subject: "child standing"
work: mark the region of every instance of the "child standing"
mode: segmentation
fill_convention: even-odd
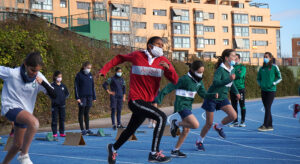
[[[52,113],[52,121],[51,125],[53,134],[53,137],[57,138],[57,115],[59,115],[59,132],[61,137],[65,137],[64,131],[65,131],[64,123],[65,119],[65,113],[66,99],[68,98],[69,94],[67,87],[62,83],[62,74],[60,71],[56,71],[53,75],[53,83],[51,83],[52,87],[53,87],[56,94],[56,98],[55,99],[51,99],[52,101],[51,105]]]
[[[182,126],[183,130],[174,149],[170,152],[172,157],[178,157],[185,158],[187,155],[180,151],[180,148],[189,133],[190,129],[196,129],[199,127],[199,123],[196,117],[192,113],[192,104],[194,100],[196,93],[203,98],[207,95],[207,96],[211,95],[215,95],[217,98],[217,94],[207,94],[203,82],[204,64],[200,61],[195,61],[191,64],[189,72],[185,75],[181,77],[176,85],[169,83],[158,95],[155,100],[160,105],[165,95],[166,95],[176,89],[176,99],[174,105],[174,112],[178,112],[181,117],[182,121],[181,122],[175,119],[171,121],[171,126],[170,130],[173,137],[176,137],[176,133],[179,127]]]
[[[233,49],[225,49],[222,53],[221,58],[220,56],[216,65],[216,70],[214,74],[214,78],[212,84],[208,90],[209,93],[218,93],[218,98],[205,98],[202,108],[206,111],[206,123],[202,129],[199,137],[196,143],[197,149],[200,151],[205,151],[204,144],[203,146],[204,139],[209,130],[213,124],[214,114],[215,110],[220,110],[224,111],[227,115],[221,122],[214,125],[214,128],[218,133],[220,137],[225,138],[225,134],[223,130],[223,126],[231,122],[237,118],[237,114],[228,100],[228,93],[230,89],[234,92],[239,100],[240,96],[233,82],[235,78],[234,69],[236,54]]]
[[[108,80],[104,82],[103,87],[107,92],[110,96],[110,100],[111,104],[110,103],[111,111],[111,117],[113,129],[116,130],[116,128],[124,128],[121,123],[121,111],[123,106],[123,102],[125,102],[126,98],[126,86],[125,81],[122,77],[122,69],[119,67],[118,66],[115,70],[115,76],[112,77],[108,79]],[[117,127],[115,124],[115,111],[117,111]],[[110,90],[108,89],[107,85],[110,85]]]
[[[144,121],[147,117],[156,120],[157,123],[153,133],[152,147],[148,157],[148,162],[159,162],[161,163],[171,161],[170,157],[163,155],[159,148],[167,118],[164,112],[153,106],[152,103],[155,97],[158,93],[160,82],[163,75],[173,83],[176,84],[178,80],[178,77],[172,64],[163,55],[163,42],[161,37],[151,37],[147,43],[147,49],[143,51],[136,51],[127,55],[117,55],[100,70],[99,75],[105,76],[111,68],[126,61],[132,63],[132,68],[130,76],[129,104],[129,108],[132,112],[132,115],[127,127],[122,133],[116,142],[108,145],[108,163],[113,164],[116,162],[117,151],[129,138]]]
[[[1,110],[1,114],[14,123],[14,137],[13,144],[6,155],[2,163],[3,164],[8,164],[21,149],[21,151],[17,159],[22,164],[33,164],[28,154],[30,145],[35,134],[39,127],[39,122],[37,118],[31,113],[33,113],[37,95],[41,91],[49,95],[52,99],[56,97],[54,90],[44,76],[40,71],[43,65],[42,57],[39,52],[34,52],[28,54],[23,63],[20,67],[14,69],[6,67],[0,66],[0,77],[4,82],[2,91],[1,104],[2,102]]]

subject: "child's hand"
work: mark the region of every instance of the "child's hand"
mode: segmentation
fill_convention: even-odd
[[[107,91],[109,95],[113,95],[114,97],[115,93],[116,92],[112,92],[108,90]]]
[[[240,94],[238,94],[236,95],[237,99],[238,100],[242,99],[241,98]]]
[[[36,80],[39,84],[42,84],[43,80],[43,79],[38,76],[37,75]]]
[[[79,99],[77,99],[77,101],[80,105],[81,104],[81,100]]]
[[[161,60],[160,65],[166,69],[169,69],[169,64],[164,61],[162,61]]]
[[[153,103],[152,105],[157,108],[158,107],[157,103]]]
[[[235,74],[231,74],[230,77],[231,82],[232,81],[235,80],[236,76]]]
[[[217,99],[218,99],[219,96],[217,92],[215,95],[216,100]]]

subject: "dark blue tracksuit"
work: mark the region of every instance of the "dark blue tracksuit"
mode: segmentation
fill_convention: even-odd
[[[115,93],[114,97],[112,94],[110,97],[111,105],[110,103],[111,111],[111,115],[112,125],[115,125],[115,111],[117,108],[117,124],[120,125],[121,125],[121,113],[123,102],[123,97],[126,92],[124,79],[115,75],[107,80],[103,85],[103,87],[106,91],[107,90],[107,86],[110,85],[110,88],[112,92],[116,92]]]
[[[66,98],[68,98],[69,94],[67,87],[62,83],[59,85],[55,82],[51,83],[51,84],[54,89],[55,95],[56,93],[56,97],[55,99],[51,98],[52,117],[52,121],[51,125],[53,133],[53,134],[57,134],[57,115],[59,115],[59,130],[60,134],[64,134],[65,129],[64,125],[65,117],[65,110]]]
[[[82,71],[78,72],[75,79],[75,98],[76,100],[80,99],[81,101],[81,103],[77,105],[79,105],[79,109],[78,118],[81,130],[84,130],[83,123],[83,116],[84,114],[84,118],[86,130],[89,130],[89,111],[92,105],[93,100],[96,100],[96,96],[95,92],[94,83],[93,77],[91,73],[86,74]]]

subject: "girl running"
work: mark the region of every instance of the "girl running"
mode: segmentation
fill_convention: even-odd
[[[185,75],[181,77],[176,85],[169,83],[158,95],[155,100],[158,104],[161,104],[164,97],[165,96],[174,90],[176,90],[176,99],[174,105],[174,112],[178,112],[181,117],[182,121],[179,121],[175,119],[171,121],[171,135],[176,138],[176,133],[179,127],[179,126],[183,126],[183,130],[179,138],[175,147],[171,152],[171,157],[178,157],[185,158],[187,155],[180,151],[180,148],[187,136],[190,130],[190,128],[195,129],[199,128],[199,123],[196,117],[192,113],[192,104],[194,100],[196,93],[203,98],[210,95],[218,97],[218,94],[207,94],[203,84],[203,80],[204,66],[202,62],[198,60],[199,61],[195,61],[191,64],[189,72]]]
[[[205,98],[202,108],[206,111],[206,123],[202,129],[199,137],[196,142],[196,146],[199,151],[205,151],[203,143],[205,137],[211,127],[213,123],[214,114],[215,110],[223,110],[227,115],[221,122],[214,125],[214,129],[218,132],[219,136],[225,139],[225,134],[223,130],[223,126],[231,122],[237,118],[237,114],[228,100],[228,93],[230,89],[235,93],[238,99],[240,99],[240,95],[238,91],[233,82],[235,78],[234,69],[236,54],[233,49],[225,49],[222,53],[221,58],[220,56],[216,65],[216,70],[214,74],[214,78],[212,84],[208,90],[209,93],[218,93],[218,98],[210,97],[212,98]]]
[[[52,87],[53,87],[55,92],[57,96],[55,99],[51,99],[52,101],[51,105],[52,113],[52,121],[51,125],[53,134],[53,137],[57,138],[57,115],[59,115],[59,132],[61,137],[65,137],[64,131],[65,131],[64,125],[65,117],[65,113],[66,99],[68,98],[69,94],[67,87],[62,83],[62,74],[60,71],[56,71],[53,75],[53,83],[51,83]]]
[[[261,95],[263,103],[265,110],[265,114],[264,121],[263,125],[258,128],[259,131],[273,131],[271,109],[272,104],[275,97],[276,91],[276,85],[280,83],[282,79],[280,71],[277,65],[273,64],[274,57],[273,56],[270,52],[266,52],[264,55],[264,63],[262,67],[259,70],[257,77],[257,82],[261,89]]]
[[[129,138],[144,121],[147,118],[154,119],[157,123],[153,133],[153,138],[151,151],[148,158],[149,162],[166,162],[170,161],[170,157],[163,155],[159,148],[167,118],[164,112],[153,106],[152,103],[155,97],[158,93],[160,82],[163,75],[174,84],[178,82],[178,77],[173,66],[163,55],[163,42],[161,37],[151,37],[147,43],[147,49],[143,51],[136,51],[126,55],[117,55],[100,70],[99,75],[105,76],[112,67],[127,61],[132,63],[132,67],[130,75],[130,80],[129,101],[128,105],[132,113],[131,118],[127,127],[120,136],[118,140],[113,144],[108,144],[108,162],[111,164],[116,162],[117,151]]]
[[[77,73],[75,80],[75,97],[78,103],[79,109],[78,115],[78,119],[81,131],[82,131],[82,135],[91,134],[93,134],[91,130],[89,128],[89,113],[90,109],[92,106],[93,101],[96,101],[96,96],[95,92],[93,76],[90,72],[92,67],[91,63],[87,61],[83,63],[82,67],[79,73]],[[83,117],[84,115],[85,128],[84,130],[83,121]]]
[[[35,52],[27,55],[22,66],[14,69],[6,67],[0,66],[0,77],[4,82],[2,93],[1,102],[2,103],[1,110],[1,114],[14,123],[14,128],[15,128],[13,144],[6,155],[2,163],[3,164],[8,164],[21,149],[21,151],[17,159],[22,164],[33,164],[28,154],[30,145],[35,134],[39,127],[39,122],[37,118],[32,114],[34,110],[35,103],[37,95],[41,91],[49,95],[52,99],[56,97],[54,90],[44,76],[40,71],[43,65],[42,58],[39,52]]]

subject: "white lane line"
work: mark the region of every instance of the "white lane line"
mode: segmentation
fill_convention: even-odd
[[[207,136],[207,138],[208,138],[219,141],[229,143],[231,144],[240,146],[248,148],[253,149],[259,150],[272,153],[277,154],[283,155],[291,157],[295,157],[300,158],[300,156],[292,154],[283,153],[279,152],[266,149],[257,147],[251,146],[246,145],[233,142],[222,139],[220,139],[212,137]],[[198,135],[199,134],[192,131],[191,133],[194,134]]]
[[[296,120],[296,118],[291,117],[293,116],[289,117],[283,116],[275,114],[272,113],[272,116],[283,118],[292,120]],[[265,112],[264,107],[262,107],[261,110],[263,113]]]
[[[107,160],[95,159],[88,158],[76,157],[70,156],[54,155],[47,154],[33,153],[29,153],[30,155],[43,156],[49,157],[62,158],[74,159],[78,160],[82,160],[95,161],[103,162],[107,162]],[[127,162],[117,161],[118,163],[133,164],[143,164],[141,163]]]
[[[296,127],[298,126],[292,126],[281,124],[274,124],[273,122],[273,125],[285,127],[292,128],[300,129],[300,126]],[[263,123],[261,121],[253,120],[255,119],[246,118],[246,120],[254,122]]]

